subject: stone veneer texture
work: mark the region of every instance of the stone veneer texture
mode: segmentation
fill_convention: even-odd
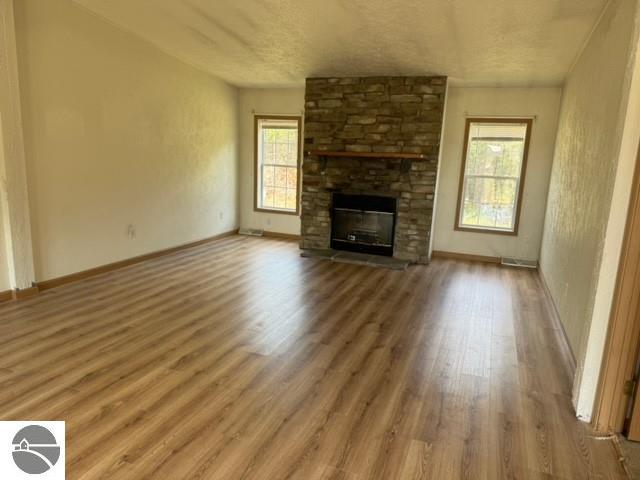
[[[383,77],[311,78],[306,80],[302,198],[302,249],[325,249],[330,247],[331,197],[334,192],[391,196],[397,198],[398,206],[394,246],[394,257],[419,263],[428,263],[428,257],[438,159],[447,79],[441,76],[425,77]],[[425,155],[423,159],[404,160],[387,158],[327,157],[308,154],[310,150],[389,153],[419,153]]]

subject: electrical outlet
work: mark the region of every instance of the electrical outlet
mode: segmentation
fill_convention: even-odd
[[[136,237],[136,229],[134,225],[133,224],[129,224],[127,228],[127,235],[129,239],[135,239]]]
[[[265,222],[267,226],[271,226],[271,218],[267,218]]]
[[[224,216],[224,212],[220,211],[219,214],[219,219],[222,220],[223,220]]]

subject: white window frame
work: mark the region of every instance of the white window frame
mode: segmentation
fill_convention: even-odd
[[[254,120],[254,210],[253,211],[293,215],[299,215],[300,211],[301,169],[302,116],[280,115],[255,115]],[[279,122],[292,124],[289,128],[297,128],[297,150],[296,167],[288,166],[285,168],[295,168],[297,177],[296,190],[296,209],[270,207],[262,205],[263,191],[263,177],[262,172],[265,165],[262,162],[263,155],[262,151],[261,136],[262,124],[271,122],[275,124]]]

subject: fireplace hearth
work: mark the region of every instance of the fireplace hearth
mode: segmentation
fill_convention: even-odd
[[[396,199],[391,197],[334,193],[332,200],[332,216],[331,245],[333,249],[359,252],[379,255],[392,256],[395,230]]]

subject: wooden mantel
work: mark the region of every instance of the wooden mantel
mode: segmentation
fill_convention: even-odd
[[[310,150],[306,152],[308,155],[324,157],[340,157],[386,159],[424,159],[427,157],[423,154],[415,153],[389,152],[360,152],[338,151]]]

